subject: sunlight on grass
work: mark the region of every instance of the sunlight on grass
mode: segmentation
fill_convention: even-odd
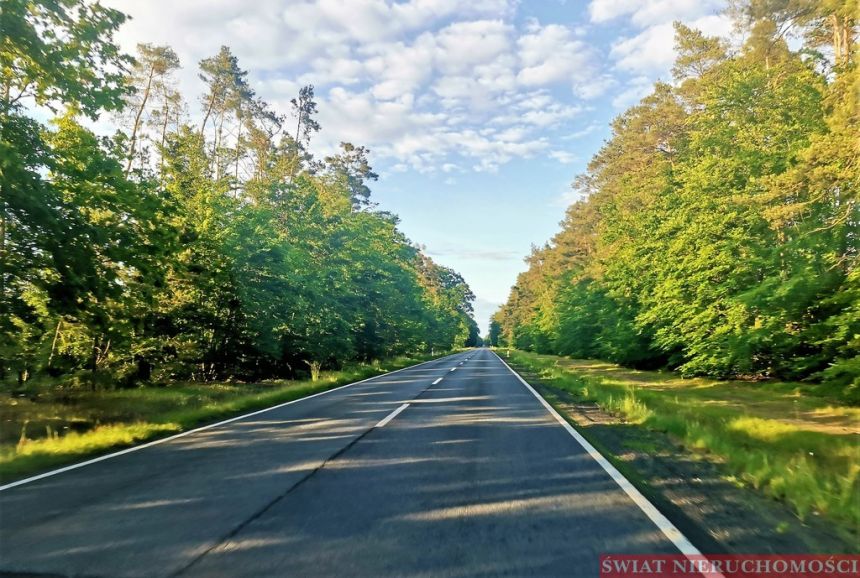
[[[564,389],[576,399],[595,401],[604,409],[633,423],[670,434],[686,447],[709,455],[724,464],[732,480],[755,488],[790,505],[801,519],[814,514],[827,516],[843,529],[855,532],[860,525],[860,408],[841,406],[818,394],[814,385],[790,383],[751,383],[736,381],[723,382],[704,378],[684,379],[668,372],[630,370],[602,362],[570,359],[512,351],[511,362],[540,376],[547,385]]]
[[[190,429],[196,426],[301,398],[339,386],[412,365],[438,356],[423,355],[348,366],[339,371],[324,371],[317,382],[280,380],[262,383],[200,383],[93,392],[88,391],[46,390],[32,397],[5,395],[0,400],[3,419],[0,431],[0,480],[6,481],[116,449]]]
[[[174,423],[157,424],[145,423],[111,425],[101,426],[84,434],[74,433],[31,441],[25,439],[20,441],[13,451],[5,450],[0,455],[0,464],[8,462],[18,456],[30,456],[40,454],[83,454],[113,446],[127,445],[151,437],[155,434],[173,433],[181,430],[181,425]]]
[[[77,458],[108,450],[132,445],[138,442],[181,431],[182,427],[176,423],[136,423],[132,424],[117,424],[100,426],[91,431],[81,434],[73,432],[63,436],[56,435],[36,440],[21,439],[15,447],[0,447],[0,469],[5,477],[20,475],[41,469],[72,458]]]
[[[763,441],[770,442],[778,441],[782,436],[800,431],[799,427],[775,420],[750,417],[741,417],[732,420],[727,424],[727,428],[732,431],[741,432],[749,436]]]

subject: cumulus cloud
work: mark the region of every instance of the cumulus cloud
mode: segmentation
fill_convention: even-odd
[[[531,33],[521,36],[517,42],[520,50],[519,55],[523,65],[518,75],[519,81],[526,86],[541,86],[555,82],[570,80],[577,69],[587,63],[587,47],[584,42],[574,38],[571,30],[564,26],[555,24],[544,26],[534,24]]]
[[[635,25],[642,27],[678,20],[686,21],[717,12],[725,6],[725,0],[591,0],[588,9],[592,22],[601,23],[611,21],[623,16],[628,16]]]
[[[676,55],[674,47],[674,31],[672,21],[650,26],[635,36],[620,39],[612,46],[611,55],[616,61],[618,68],[628,71],[643,73],[649,72],[666,75],[671,68]],[[719,15],[711,15],[686,22],[690,27],[702,30],[706,34],[726,37],[730,35],[732,31],[731,21],[727,16]]]
[[[674,57],[673,24],[669,22],[649,27],[634,37],[621,39],[612,46],[611,55],[616,61],[618,68],[628,71],[641,72],[663,72],[671,67]]]
[[[613,107],[617,109],[625,109],[634,104],[650,93],[652,89],[653,84],[650,78],[646,76],[638,76],[629,80],[623,89],[613,98],[612,103]]]
[[[611,43],[610,56],[614,61],[616,70],[631,75],[634,79],[615,86],[613,101],[616,107],[625,106],[636,96],[643,92],[641,78],[668,80],[671,67],[675,58],[673,21],[680,21],[709,35],[730,37],[732,33],[731,19],[723,13],[728,0],[591,0],[588,8],[591,22],[598,24],[613,22],[620,20],[629,24],[633,32],[617,38]]]
[[[529,87],[544,86],[562,82],[570,85],[575,94],[586,99],[594,98],[601,95],[613,82],[610,76],[600,73],[597,66],[599,58],[594,49],[586,42],[578,38],[581,32],[562,25],[554,24],[543,26],[533,20],[528,26],[528,33],[520,37],[517,42],[522,66],[517,77],[520,84]]]
[[[587,108],[583,101],[597,98],[618,85],[614,74],[601,65],[604,55],[587,39],[588,27],[541,23],[533,19],[518,24],[515,18],[518,0],[324,0],[185,0],[181,2],[121,0],[105,0],[108,4],[130,13],[134,19],[123,28],[118,38],[128,51],[139,41],[172,45],[184,64],[179,86],[188,97],[192,117],[197,114],[196,94],[203,90],[196,72],[198,61],[217,52],[222,44],[231,47],[259,95],[285,113],[290,110],[289,102],[304,84],[315,84],[319,105],[322,128],[313,145],[318,154],[325,154],[345,140],[370,146],[376,159],[387,159],[388,170],[450,171],[449,166],[489,172],[510,161],[560,149],[545,132],[567,126]],[[548,158],[567,163],[570,157],[557,152]]]

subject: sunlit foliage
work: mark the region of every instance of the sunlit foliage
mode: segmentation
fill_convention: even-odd
[[[461,276],[433,262],[398,230],[396,216],[373,209],[368,183],[375,179],[365,148],[344,142],[341,152],[316,162],[311,151],[312,137],[319,129],[312,85],[302,88],[290,111],[278,112],[257,96],[228,46],[198,64],[204,88],[199,104],[185,102],[172,75],[182,65],[170,47],[141,44],[135,58],[122,54],[112,38],[126,16],[93,2],[78,0],[9,0],[0,7],[4,30],[0,51],[0,380],[21,385],[35,378],[100,388],[179,379],[257,378],[308,374],[316,380],[321,370],[347,361],[379,359],[409,352],[438,352],[476,342],[478,329],[471,315],[474,297]],[[110,138],[99,137],[81,124],[82,115],[94,119],[112,115],[120,129]],[[58,115],[47,125],[35,120],[36,107]]]
[[[688,375],[823,379],[854,397],[860,388],[860,294],[857,262],[860,245],[858,84],[854,12],[840,3],[749,1],[732,6],[739,26],[746,28],[746,43],[737,50],[677,23],[675,83],[655,85],[653,93],[613,121],[612,135],[574,185],[585,197],[569,208],[562,230],[549,244],[534,251],[505,304],[494,318],[501,343],[535,351],[604,359],[639,366],[671,366]],[[799,50],[791,50],[784,37],[788,30],[805,40]]]

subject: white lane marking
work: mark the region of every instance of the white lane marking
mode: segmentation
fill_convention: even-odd
[[[454,367],[450,369],[450,372],[453,372],[458,368]]]
[[[529,384],[500,357],[493,352],[499,360],[540,402],[547,410],[587,452],[612,478],[621,488],[675,546],[679,551],[692,561],[701,560],[702,553],[644,496],[601,454],[576,430]],[[708,578],[725,578],[719,573],[707,573]]]
[[[433,381],[431,385],[436,385],[442,381],[444,379],[441,377],[439,378],[438,378],[434,381]]]
[[[386,425],[399,414],[407,408],[411,404],[405,403],[399,407],[392,412],[377,424],[376,424],[375,428],[380,428]]]
[[[296,403],[307,400],[373,380],[411,369],[446,358],[451,356],[445,356],[368,378],[311,395],[238,416],[183,432],[88,460],[60,468],[0,486],[0,492],[19,486],[120,456],[156,445],[161,444],[189,435],[214,428],[251,417]]]

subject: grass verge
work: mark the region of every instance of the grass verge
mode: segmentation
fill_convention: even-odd
[[[856,536],[860,531],[860,408],[839,405],[837,401],[820,395],[814,386],[794,383],[756,383],[702,379],[684,379],[671,372],[637,371],[594,360],[578,360],[511,350],[508,361],[537,375],[548,385],[562,389],[577,400],[595,402],[605,410],[622,417],[628,422],[669,434],[687,448],[708,454],[723,463],[733,482],[751,486],[790,505],[799,517],[824,516]]]
[[[276,381],[250,384],[218,383],[175,384],[168,386],[94,392],[55,390],[43,391],[36,395],[0,394],[2,425],[0,429],[0,482],[4,483],[119,449],[170,435],[247,412],[298,399],[343,385],[420,363],[440,356],[425,355],[394,358],[383,362],[350,365],[339,371],[323,372],[318,381]]]

